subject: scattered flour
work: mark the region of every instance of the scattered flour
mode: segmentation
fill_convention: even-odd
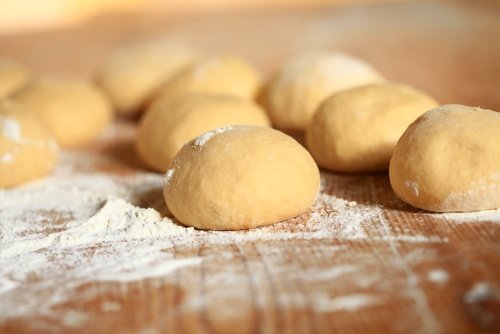
[[[6,138],[11,140],[15,142],[21,142],[22,138],[21,132],[21,128],[20,124],[16,120],[6,117],[5,116],[2,120],[3,124],[3,134]]]
[[[357,272],[360,269],[356,266],[352,265],[342,265],[340,266],[336,266],[326,270],[320,271],[316,269],[310,272],[306,271],[302,273],[299,273],[299,277],[303,280],[310,281],[317,281],[332,280],[342,276],[346,274],[353,273]]]
[[[458,223],[475,222],[485,222],[500,223],[500,208],[495,210],[488,210],[476,212],[451,213],[433,214],[429,214],[434,217],[440,219],[444,219]]]
[[[453,192],[449,194],[444,199],[442,203],[442,207],[447,208],[455,208],[459,207],[464,208],[466,212],[478,207],[495,207],[498,201],[496,196],[490,194],[498,194],[500,191],[500,172],[497,172],[481,178],[472,182],[468,186],[468,190],[460,192]]]
[[[465,294],[463,299],[465,303],[470,304],[484,301],[493,300],[500,301],[500,289],[495,287],[487,282],[478,282]]]
[[[429,281],[436,283],[444,283],[448,281],[449,279],[449,275],[445,270],[441,269],[435,269],[428,272],[428,273],[427,277]]]
[[[406,187],[412,191],[414,195],[418,197],[420,192],[419,191],[419,186],[417,182],[415,181],[406,181],[405,184]]]
[[[363,294],[352,294],[336,297],[330,300],[330,297],[323,295],[318,295],[315,299],[315,304],[314,306],[316,310],[324,312],[351,311],[353,311],[380,303],[381,302],[380,298],[371,295]]]
[[[175,169],[171,168],[172,169],[168,169],[165,175],[164,185],[168,185],[171,179],[175,172]]]
[[[225,126],[211,130],[197,137],[194,141],[194,146],[197,147],[203,147],[214,135],[222,133],[228,130],[232,129],[232,126],[227,125],[229,126]]]
[[[119,312],[122,308],[122,304],[118,303],[120,302],[110,301],[105,301],[100,304],[100,309],[104,312]]]
[[[63,322],[65,326],[75,328],[83,326],[89,319],[88,315],[87,314],[80,311],[74,310],[69,310],[63,317]]]

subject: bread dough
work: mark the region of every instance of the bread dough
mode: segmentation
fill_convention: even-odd
[[[136,149],[143,160],[151,167],[161,172],[165,172],[175,155],[185,143],[203,133],[212,129],[226,125],[252,125],[269,126],[270,122],[265,112],[253,102],[236,97],[225,95],[186,94],[174,97],[152,106],[143,117],[140,122],[136,139]]]
[[[8,100],[2,100],[0,103],[0,188],[13,187],[25,182],[45,175],[54,169],[58,156],[58,147],[55,140],[36,117],[31,113],[25,110],[17,104]]]
[[[110,103],[103,93],[93,85],[87,82],[50,79],[38,79],[12,95],[12,99],[21,104],[28,110],[38,115],[41,120],[54,136],[60,145],[65,147],[81,145],[96,137],[110,122],[113,115]]]
[[[272,128],[249,126],[236,126],[216,129],[204,134],[185,145],[175,158],[166,175],[164,195],[168,207],[174,216],[183,224],[201,229],[230,230],[246,229],[271,224],[294,217],[306,211],[313,203],[319,188],[320,178],[318,169],[312,158],[306,150],[292,138]]]
[[[27,68],[20,64],[16,62],[5,59],[0,59],[0,99],[4,98],[8,96],[26,84],[31,78],[31,73]]]
[[[133,114],[139,112],[146,102],[153,97],[161,86],[176,74],[192,64],[195,58],[195,52],[186,46],[166,41],[156,41],[122,48],[111,54],[98,70],[95,77],[98,83],[110,97],[117,111],[124,114]]]
[[[307,128],[306,135],[306,145],[318,164],[323,168],[343,172],[374,172],[387,170],[396,143],[409,124],[425,112],[438,106],[437,102],[431,97],[422,92],[410,87],[393,83],[379,83],[359,87],[337,93],[328,98],[320,107]]]
[[[193,66],[174,77],[160,92],[155,100],[156,102],[178,95],[189,93],[195,93],[218,94],[230,95],[246,99],[254,99],[258,92],[261,86],[261,76],[252,66],[242,59],[234,56],[222,56],[203,59],[193,65]]]
[[[320,103],[333,93],[350,88],[370,83],[382,81],[382,77],[373,67],[361,60],[341,53],[333,53],[319,52],[299,55],[287,62],[271,81],[265,90],[263,97],[263,102],[274,126],[283,129],[304,131]]]
[[[397,195],[404,201],[415,207],[431,211],[444,212],[464,212],[500,208],[500,113],[494,111],[459,105],[445,105],[426,113],[409,126],[397,144],[390,165],[390,182]]]

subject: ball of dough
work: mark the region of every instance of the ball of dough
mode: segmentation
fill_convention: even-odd
[[[390,165],[389,175],[392,187],[398,196],[404,201],[415,207],[431,211],[444,212],[466,212],[500,208],[500,113],[494,111],[459,105],[445,105],[426,113],[409,126],[397,144]]]
[[[254,68],[242,59],[234,56],[221,56],[201,60],[186,70],[180,73],[167,83],[157,96],[154,103],[173,96],[189,93],[219,94],[230,95],[246,99],[254,99],[258,92],[261,86],[261,76]]]
[[[306,211],[313,203],[319,188],[320,176],[315,162],[306,150],[292,138],[279,131],[265,127],[241,126],[229,127],[215,129],[202,135],[186,144],[178,154],[166,174],[164,196],[169,210],[183,224],[202,229],[227,230],[236,230],[268,225],[294,217]]]
[[[186,46],[163,41],[130,46],[116,51],[101,65],[96,74],[96,81],[110,97],[117,111],[124,114],[133,114],[139,112],[146,102],[156,94],[159,88],[174,75],[183,70],[195,60],[195,52]]]
[[[259,106],[250,101],[235,97],[226,95],[187,94],[173,97],[151,107],[143,117],[140,122],[136,139],[136,149],[142,159],[151,167],[161,172],[165,172],[175,155],[186,142],[207,131],[226,125],[246,125],[269,126],[270,123],[266,114]]]
[[[31,78],[31,74],[29,70],[21,64],[5,59],[0,59],[0,99],[4,98],[8,96],[26,84]]]
[[[322,104],[310,123],[306,131],[306,145],[318,164],[323,168],[343,172],[374,172],[387,170],[396,143],[407,127],[412,122],[425,112],[438,106],[437,102],[431,97],[422,92],[407,86],[391,83],[380,83],[355,88],[334,94]]]
[[[262,99],[273,123],[276,127],[289,130],[304,130],[321,102],[333,93],[350,88],[370,83],[382,81],[382,77],[373,67],[361,60],[341,53],[328,53],[307,53],[293,58],[283,66],[266,88]]]
[[[51,172],[54,168],[56,164],[59,150],[55,140],[49,132],[44,128],[39,120],[31,113],[25,110],[17,104],[8,100],[4,100],[0,102],[0,188],[12,187],[22,183],[45,175]]]
[[[112,120],[113,113],[109,102],[102,92],[91,84],[86,82],[49,79],[38,79],[12,95],[12,99],[34,113],[37,114],[46,127],[51,131],[60,145],[65,147],[81,145],[88,142],[97,136]]]

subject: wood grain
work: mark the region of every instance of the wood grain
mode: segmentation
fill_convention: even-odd
[[[500,332],[500,226],[498,221],[459,222],[413,209],[396,199],[385,174],[351,176],[323,172],[324,193],[363,205],[380,207],[380,214],[362,225],[368,238],[338,238],[242,241],[225,244],[206,243],[194,248],[170,239],[174,247],[168,250],[176,259],[201,258],[200,265],[179,268],[167,276],[125,283],[97,281],[78,287],[68,301],[55,307],[56,312],[80,311],[88,316],[79,326],[68,326],[64,321],[39,314],[6,320],[0,323],[0,333],[376,333],[459,333]],[[109,16],[71,29],[0,38],[0,54],[24,61],[39,73],[75,77],[89,76],[98,62],[115,46],[160,35],[168,35],[210,52],[232,51],[248,57],[268,74],[292,53],[310,49],[339,49],[361,56],[370,61],[391,79],[412,84],[433,94],[441,101],[471,104],[500,110],[500,14],[498,2],[407,3],[313,11],[239,14],[167,20],[153,16]],[[113,141],[100,141],[79,151],[98,152],[111,158],[111,163],[91,168],[118,174],[132,174],[144,169],[130,148],[132,131],[124,131]],[[300,231],[312,212],[289,222],[281,223],[275,230]],[[488,287],[481,297],[472,301],[466,296],[481,282]],[[158,206],[158,192],[144,195],[144,206]],[[433,269],[448,273],[448,279],[442,282],[428,279]],[[362,308],[350,303],[356,298],[364,300]],[[134,128],[130,123],[123,123],[124,128]]]

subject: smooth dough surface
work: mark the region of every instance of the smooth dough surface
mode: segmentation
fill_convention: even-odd
[[[13,187],[25,182],[45,175],[51,172],[54,168],[56,164],[59,150],[55,140],[36,117],[17,104],[8,100],[4,100],[0,102],[0,188]]]
[[[31,78],[31,74],[29,70],[24,66],[16,62],[10,60],[4,59],[0,59],[0,99],[8,96],[26,84]]]
[[[99,68],[95,77],[97,82],[108,94],[118,112],[124,114],[135,114],[157,93],[158,89],[176,74],[191,65],[196,57],[195,52],[186,46],[167,41],[156,41],[122,48],[112,53],[109,57]]]
[[[244,60],[235,56],[221,56],[201,59],[192,66],[172,78],[161,90],[153,101],[154,103],[173,96],[189,93],[221,94],[234,96],[246,99],[254,99],[258,92],[261,86],[261,75],[249,64]]]
[[[155,104],[146,113],[140,121],[136,138],[136,149],[142,159],[151,167],[158,171],[165,172],[176,154],[186,142],[209,130],[227,125],[246,125],[269,126],[270,122],[265,112],[256,103],[233,96],[223,95],[188,94],[173,97],[160,103]]]
[[[396,143],[408,126],[412,122],[425,112],[438,106],[437,102],[431,97],[422,92],[410,87],[393,83],[377,83],[342,91],[332,95],[322,104],[310,123],[306,131],[306,142],[309,150],[319,165],[324,168],[342,172],[375,172],[388,170],[390,160]]]
[[[341,53],[316,52],[299,55],[293,58],[286,63],[266,87],[262,100],[274,126],[283,129],[304,131],[317,108],[329,95],[342,90],[370,83],[383,81],[382,77],[372,66],[361,60]]]
[[[202,229],[227,230],[247,229],[271,224],[291,218],[305,212],[313,203],[318,192],[320,180],[319,171],[314,161],[307,151],[292,138],[276,130],[264,127],[238,126],[217,129],[205,134],[186,144],[175,158],[166,175],[164,195],[168,208],[179,221],[186,225]]]
[[[77,146],[88,142],[96,137],[112,120],[113,112],[110,103],[104,94],[95,86],[87,82],[50,79],[38,79],[12,95],[12,99],[37,115],[55,137],[59,145],[66,147]]]
[[[437,212],[466,212],[500,208],[500,113],[494,111],[460,105],[445,105],[426,113],[409,126],[397,144],[391,162],[389,171],[392,188],[401,199],[414,207]]]

